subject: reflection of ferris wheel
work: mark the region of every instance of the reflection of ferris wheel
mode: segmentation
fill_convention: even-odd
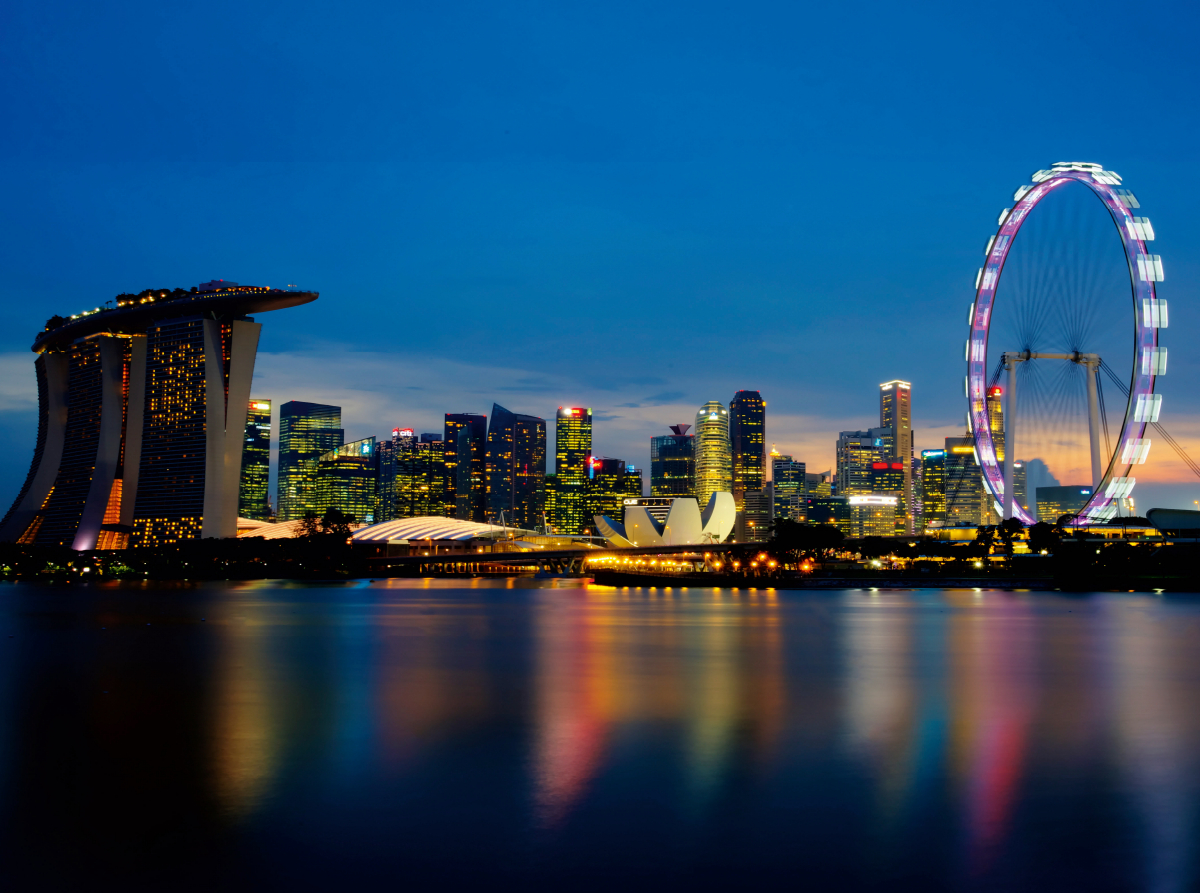
[[[1081,521],[1103,521],[1117,514],[1117,500],[1128,497],[1135,483],[1131,466],[1145,462],[1150,444],[1144,428],[1158,421],[1162,397],[1154,393],[1155,377],[1166,373],[1166,349],[1158,345],[1159,329],[1167,326],[1167,303],[1157,297],[1155,283],[1164,280],[1161,260],[1146,248],[1155,235],[1148,219],[1131,214],[1140,204],[1117,175],[1091,163],[1058,163],[1033,175],[1033,184],[1019,187],[985,250],[985,264],[978,274],[966,348],[968,417],[985,483],[1003,517],[1033,523],[1037,517],[1014,499],[1014,461],[1043,453],[1058,465],[1056,473],[1085,478],[1092,495],[1078,514]],[[1111,438],[1103,395],[1101,371],[1121,390],[1125,405],[1115,439]],[[1128,321],[1130,291],[1133,311],[1132,344]],[[1120,249],[1111,237],[1110,222],[1117,227]],[[1006,395],[1001,421],[999,393]],[[997,387],[1002,374],[1007,373],[1005,387]]]

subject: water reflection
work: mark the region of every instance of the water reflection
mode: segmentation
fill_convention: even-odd
[[[185,866],[196,889],[260,887],[268,880],[303,890],[381,881],[655,887],[673,883],[714,890],[738,880],[837,876],[842,888],[900,883],[927,888],[1188,890],[1196,884],[1200,662],[1200,603],[1186,599],[965,592],[756,593],[699,589],[617,590],[592,586],[393,581],[320,587],[253,584],[159,591],[6,589],[0,623],[16,637],[1,655],[0,878],[70,889],[96,873],[151,890]],[[63,854],[86,854],[87,871]]]

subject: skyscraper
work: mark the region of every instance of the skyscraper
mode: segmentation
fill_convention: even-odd
[[[368,438],[342,445],[317,458],[315,475],[316,505],[311,511],[319,515],[333,508],[352,517],[354,522],[366,524],[374,523],[374,509],[376,501],[375,437]]]
[[[762,490],[765,480],[765,404],[759,392],[742,390],[736,393],[729,406],[729,433],[731,446],[732,484],[735,503],[738,511],[745,511],[745,493]]]
[[[249,391],[261,326],[246,315],[315,301],[317,294],[213,282],[189,290],[147,290],[137,295],[119,295],[115,307],[51,318],[33,343],[39,392],[39,431],[33,462],[22,489],[0,525],[0,539],[81,549],[147,546],[203,536],[235,536]]]
[[[669,426],[672,434],[651,437],[651,496],[681,496],[686,497],[695,495],[695,438],[685,432],[692,426],[683,423]]]
[[[591,527],[585,511],[585,486],[589,476],[589,468],[592,455],[592,413],[590,408],[559,407],[556,416],[555,498],[554,513],[549,520],[559,534],[579,535],[585,526]]]
[[[280,521],[301,520],[307,512],[321,510],[316,487],[317,460],[322,456],[344,444],[344,432],[341,426],[341,407],[294,400],[280,406],[279,442],[277,488],[277,516]]]
[[[922,472],[923,530],[928,530],[943,526],[946,520],[946,450],[923,450],[921,454]]]
[[[242,466],[240,482],[238,516],[252,520],[267,521],[270,515],[269,496],[269,472],[271,429],[271,404],[269,400],[251,398],[249,402],[245,440],[242,452]]]
[[[703,405],[697,413],[695,438],[696,496],[702,511],[706,506],[713,492],[732,492],[732,465],[728,410],[718,401],[709,401]]]
[[[589,461],[590,470],[585,489],[585,507],[588,519],[586,527],[594,529],[594,517],[599,514],[614,519],[623,518],[624,499],[643,496],[641,476],[637,469],[629,466],[622,460],[604,457],[592,457]]]
[[[885,440],[889,432],[883,428],[872,428],[865,431],[848,431],[840,432],[836,447],[836,480],[838,496],[869,495],[872,491],[873,483],[871,477],[872,466],[875,462],[884,461],[890,456],[890,450]]]
[[[806,520],[806,463],[796,461],[789,455],[778,454],[772,456],[773,514],[775,519],[784,519],[801,522]]]
[[[882,440],[886,452],[879,458],[890,463],[903,463],[903,484],[901,490],[894,494],[900,499],[895,510],[901,533],[913,533],[913,482],[912,478],[913,450],[913,434],[911,426],[911,384],[901,380],[893,380],[880,385],[880,428],[884,429]]]
[[[446,413],[444,426],[445,460],[445,489],[446,516],[483,523],[485,519],[486,494],[485,467],[487,428],[487,415],[472,413]]]
[[[513,413],[494,403],[488,431],[486,453],[487,509],[488,520],[499,523],[503,511],[505,524],[530,529],[543,526],[546,449],[546,434],[545,421],[538,417]]]
[[[974,436],[968,435],[960,437],[946,437],[945,442],[945,527],[979,526],[990,508],[986,505],[982,474],[974,454]]]

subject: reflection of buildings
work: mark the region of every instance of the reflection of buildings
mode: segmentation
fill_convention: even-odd
[[[315,301],[316,295],[210,281],[194,289],[119,295],[116,308],[87,312],[68,319],[53,316],[33,344],[39,392],[39,430],[34,459],[22,489],[0,526],[0,539],[81,549],[147,546],[193,538],[235,536],[247,408],[260,328],[248,315]]]

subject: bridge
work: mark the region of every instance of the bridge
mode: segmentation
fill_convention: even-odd
[[[499,575],[535,571],[559,574],[582,574],[586,564],[608,559],[627,559],[657,562],[664,558],[701,563],[707,559],[714,566],[725,562],[724,555],[733,550],[742,550],[755,544],[731,544],[660,546],[641,548],[584,548],[519,551],[449,552],[444,554],[369,557],[365,559],[370,572],[377,576],[474,575]]]

